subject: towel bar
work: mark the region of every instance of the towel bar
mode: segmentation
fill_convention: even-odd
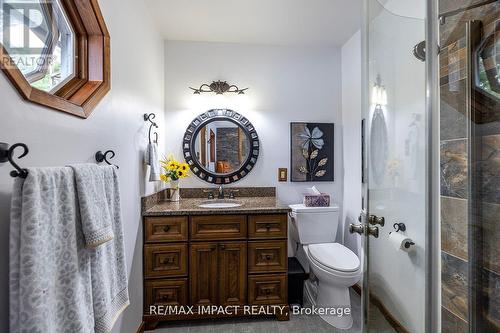
[[[28,154],[29,150],[26,144],[22,143],[17,143],[13,145],[9,148],[9,145],[6,143],[0,142],[0,163],[4,163],[8,162],[16,169],[10,172],[11,177],[15,177],[26,178],[28,175],[28,170],[20,167],[14,160],[14,152],[16,148],[20,147],[24,149],[23,153],[17,157],[18,159],[22,158]]]
[[[96,152],[95,157],[96,161],[100,163],[103,162],[107,163],[109,165],[114,165],[118,170],[119,168],[119,167],[109,162],[108,159],[108,155],[111,155],[109,158],[110,159],[114,158],[115,154],[116,153],[112,150],[108,150],[103,153],[104,152],[100,151]]]

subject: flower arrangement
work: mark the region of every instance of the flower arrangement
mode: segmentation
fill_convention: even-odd
[[[160,177],[161,180],[165,182],[172,181],[177,181],[181,179],[185,178],[189,176],[189,164],[185,163],[178,162],[173,156],[169,156],[169,157],[165,159],[160,161],[163,171]]]
[[[170,201],[178,202],[180,199],[179,180],[185,178],[189,176],[189,165],[186,163],[182,163],[178,161],[171,155],[165,159],[160,161],[163,171],[161,175],[160,174],[160,179],[165,182],[170,182]]]

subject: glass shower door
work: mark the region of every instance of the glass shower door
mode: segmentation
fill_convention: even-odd
[[[407,332],[418,333],[425,332],[426,244],[426,205],[428,199],[426,165],[426,103],[425,64],[422,58],[424,49],[422,43],[425,39],[425,0],[384,0],[365,0],[364,54],[365,62],[364,82],[366,91],[363,112],[365,135],[365,188],[363,221],[365,225],[365,271],[363,286],[364,332]]]
[[[500,332],[500,248],[497,243],[500,236],[500,73],[500,1],[460,1],[440,0],[441,17],[440,38],[441,50],[440,59],[441,159],[441,194],[442,322],[442,332]]]

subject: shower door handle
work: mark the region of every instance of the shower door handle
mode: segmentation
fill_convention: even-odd
[[[380,237],[379,236],[379,228],[375,226],[367,226],[367,231],[368,235],[372,236],[376,238]]]
[[[383,227],[385,224],[385,218],[383,217],[379,217],[374,215],[370,215],[368,218],[368,223],[371,225],[377,225],[377,224]]]
[[[362,235],[364,234],[364,230],[365,230],[364,226],[361,224],[350,224],[349,227],[349,232],[352,234],[356,233]]]

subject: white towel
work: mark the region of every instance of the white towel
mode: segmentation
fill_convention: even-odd
[[[160,180],[161,169],[160,167],[158,151],[158,147],[157,143],[149,143],[145,151],[144,158],[145,163],[150,166],[150,174],[149,181],[151,182]]]
[[[111,192],[117,187],[117,182],[114,166],[99,166],[95,164],[79,164],[69,166],[74,170],[82,225],[83,233],[85,237],[86,246],[90,248],[98,246],[114,238],[112,223],[113,225],[112,213],[109,208],[113,203],[115,193]]]
[[[118,316],[129,304],[128,289],[120,208],[120,198],[116,171],[113,167],[113,182],[107,185],[105,199],[112,222],[113,239],[91,249],[87,248],[80,217],[80,208],[75,183],[75,176],[72,168],[45,168],[41,169],[29,169],[28,178],[16,180],[13,193],[11,215],[10,244],[10,329],[11,333],[24,332],[90,332],[103,333],[111,330]]]

